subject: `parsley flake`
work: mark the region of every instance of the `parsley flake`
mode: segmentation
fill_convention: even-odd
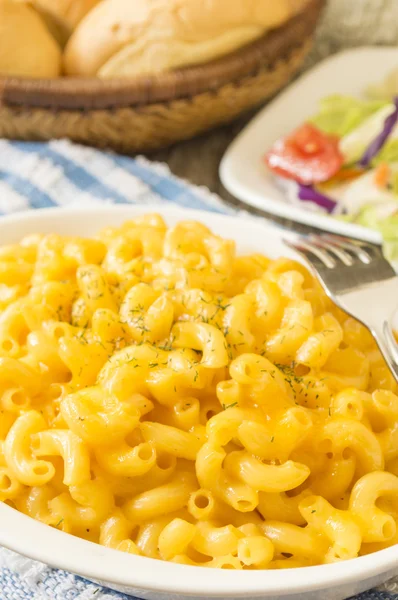
[[[229,405],[222,404],[223,409],[226,410],[233,407],[237,406],[238,402],[235,402]]]

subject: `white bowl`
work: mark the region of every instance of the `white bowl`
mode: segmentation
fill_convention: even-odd
[[[398,546],[367,556],[340,563],[285,571],[226,571],[187,566],[140,557],[109,549],[64,533],[33,520],[0,502],[0,545],[52,566],[64,569],[118,590],[151,600],[202,597],[209,599],[216,598],[270,598],[282,600],[342,600],[379,584],[396,574],[398,566]],[[170,225],[182,219],[193,219],[203,222],[219,234],[236,240],[240,252],[257,251],[274,257],[293,254],[283,243],[280,231],[257,220],[220,216],[209,213],[170,208],[147,206],[118,206],[112,207],[94,207],[87,209],[49,209],[32,211],[0,218],[0,240],[5,244],[17,241],[24,235],[35,232],[90,236],[103,227],[121,224],[125,220],[149,211],[158,211]]]

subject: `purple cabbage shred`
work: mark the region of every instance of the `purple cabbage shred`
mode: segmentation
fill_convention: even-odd
[[[398,120],[398,97],[395,97],[393,101],[395,106],[395,110],[387,117],[384,123],[383,129],[380,133],[367,148],[359,162],[359,166],[365,168],[369,166],[374,157],[378,154],[385,144],[392,133],[395,126]]]
[[[328,213],[332,213],[337,205],[337,202],[328,196],[316,190],[313,186],[309,185],[298,184],[299,188],[298,194],[298,198],[303,201],[310,201],[325,209]]]

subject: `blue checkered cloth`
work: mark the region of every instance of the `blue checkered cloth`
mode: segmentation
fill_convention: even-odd
[[[120,203],[133,204],[147,204],[149,211],[155,204],[173,203],[182,207],[200,209],[226,214],[235,212],[207,189],[195,187],[173,176],[165,165],[151,163],[143,158],[132,159],[72,144],[66,141],[54,141],[48,144],[0,141],[0,215],[28,209],[62,206]],[[129,596],[104,588],[69,573],[55,569],[0,548],[0,600],[132,600]],[[379,589],[362,594],[354,600],[398,600],[398,579]]]

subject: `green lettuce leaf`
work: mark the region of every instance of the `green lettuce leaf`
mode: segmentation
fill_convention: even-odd
[[[355,222],[359,224],[379,231],[383,238],[384,253],[387,259],[393,262],[398,261],[398,210],[389,216],[380,219],[380,207],[373,205],[369,205],[364,207],[355,219]]]
[[[398,163],[398,139],[391,139],[387,141],[387,142],[381,150],[373,160],[372,165],[376,166],[382,162],[385,162],[389,164],[394,163]]]
[[[384,248],[385,254],[388,259],[392,261],[398,261],[398,211],[397,213],[381,222],[378,224],[378,228],[381,233],[383,237],[384,243]]]
[[[320,103],[320,112],[309,120],[325,133],[334,134],[341,137],[352,131],[371,115],[389,102],[382,101],[367,101],[357,99],[353,97],[337,95],[333,95],[323,99]]]

